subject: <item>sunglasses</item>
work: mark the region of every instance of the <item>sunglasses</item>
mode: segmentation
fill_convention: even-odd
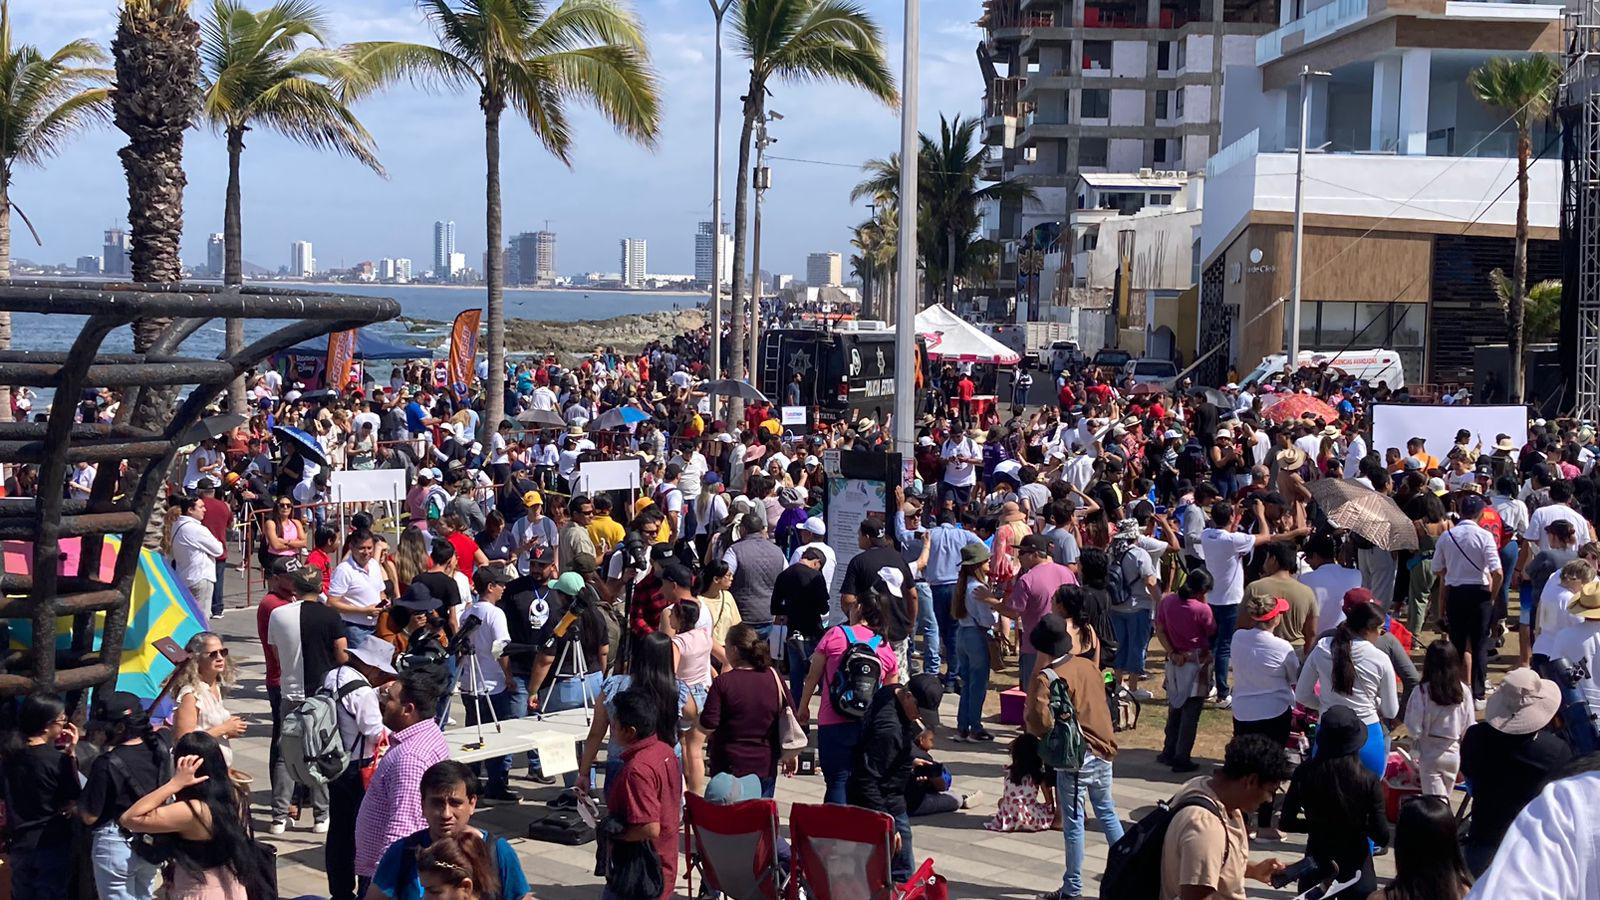
[[[224,659],[228,658],[230,652],[228,648],[224,647],[216,650],[207,651],[206,656],[212,659]]]

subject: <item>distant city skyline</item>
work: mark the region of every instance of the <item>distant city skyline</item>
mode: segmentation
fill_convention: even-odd
[[[387,181],[348,160],[294,144],[264,128],[253,131],[243,165],[243,258],[273,272],[285,263],[285,248],[296,239],[312,242],[324,270],[399,257],[415,259],[418,277],[435,262],[430,231],[435,220],[457,223],[456,249],[476,266],[485,249],[482,120],[475,96],[427,93],[401,85],[355,108],[376,139]],[[570,169],[548,156],[522,124],[507,119],[504,134],[504,235],[542,230],[546,219],[561,238],[560,275],[616,269],[618,234],[637,236],[651,244],[653,268],[666,273],[695,273],[695,229],[709,217],[712,24],[704,6],[678,0],[635,0],[662,83],[662,132],[654,151],[631,145],[588,108],[573,107],[574,163]],[[771,127],[781,142],[769,158],[776,186],[766,196],[767,216],[785,227],[768,229],[761,258],[772,271],[800,271],[815,247],[842,246],[869,211],[848,201],[861,162],[897,151],[898,112],[839,85],[773,83],[769,105],[786,117]],[[71,265],[78,257],[104,252],[95,235],[126,218],[126,181],[116,153],[127,137],[105,126],[73,140],[42,167],[19,167],[10,193],[39,230],[43,247],[17,239],[12,253],[39,263]],[[972,23],[981,10],[972,0],[923,0],[920,127],[936,133],[939,112],[977,114],[983,85],[971,55],[982,34]],[[221,230],[227,167],[225,142],[203,127],[187,133],[184,262],[209,269],[208,238]],[[107,46],[113,36],[117,0],[56,0],[49,4],[11,4],[13,42],[37,45],[47,53],[84,36]],[[325,0],[333,40],[432,40],[411,0]],[[724,95],[724,213],[731,225],[742,85],[749,69],[726,39]],[[884,31],[891,66],[900,69],[901,0],[863,0]],[[209,16],[210,4],[196,4],[196,17]]]

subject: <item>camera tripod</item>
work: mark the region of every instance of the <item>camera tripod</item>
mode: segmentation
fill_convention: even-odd
[[[501,733],[502,729],[489,695],[484,693],[473,693],[468,690],[469,684],[481,691],[485,689],[481,667],[477,655],[468,643],[464,642],[457,652],[458,668],[461,674],[457,681],[457,692],[461,695],[464,711],[468,708],[469,696],[473,705],[473,717],[477,730],[477,740],[463,745],[463,749],[468,751],[482,749],[485,745],[483,708],[487,708],[490,721],[496,733]],[[449,710],[446,703],[446,717]]]

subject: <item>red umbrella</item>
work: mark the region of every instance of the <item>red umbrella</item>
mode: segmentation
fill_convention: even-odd
[[[1269,405],[1263,400],[1263,417],[1269,422],[1281,422],[1308,417],[1330,423],[1339,420],[1339,412],[1326,402],[1312,395],[1298,393],[1279,396]]]

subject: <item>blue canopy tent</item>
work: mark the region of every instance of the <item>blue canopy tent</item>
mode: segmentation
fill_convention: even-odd
[[[287,378],[304,383],[309,390],[323,387],[323,371],[327,356],[328,336],[324,335],[299,344],[274,357],[273,365],[281,369]],[[432,359],[434,354],[427,348],[387,340],[361,328],[357,333],[355,359],[358,364],[376,361],[396,360]]]

